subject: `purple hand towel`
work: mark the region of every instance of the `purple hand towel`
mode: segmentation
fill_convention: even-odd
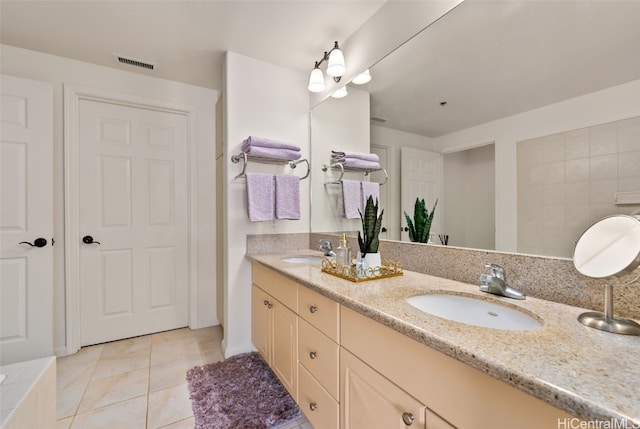
[[[380,169],[380,164],[377,162],[367,161],[355,158],[346,158],[343,164],[344,167],[358,168],[363,169],[375,170]]]
[[[250,221],[267,221],[273,219],[274,211],[274,177],[272,174],[258,173],[254,173],[246,172],[247,202],[248,214]]]
[[[359,211],[362,199],[361,194],[361,185],[359,181],[347,180],[342,180],[342,195],[344,210],[344,216],[348,219],[359,219],[360,217]]]
[[[300,152],[300,147],[287,143],[271,139],[252,136],[250,136],[242,142],[241,151],[247,152],[248,147],[262,147],[280,149],[285,149]]]
[[[299,184],[300,180],[298,176],[292,175],[281,175],[279,174],[275,176],[275,215],[276,219],[300,220],[300,197]]]
[[[301,156],[301,152],[287,149],[280,149],[265,147],[257,146],[249,147],[245,150],[243,149],[244,152],[252,156],[275,159],[292,160],[298,160]]]
[[[367,200],[369,196],[372,196],[374,203],[379,199],[379,183],[375,182],[369,182],[365,181],[361,182],[362,198],[362,203],[361,210],[363,214],[365,209]]]

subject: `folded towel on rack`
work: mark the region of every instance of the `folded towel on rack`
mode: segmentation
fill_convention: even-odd
[[[279,174],[275,176],[275,215],[276,219],[300,220],[300,193],[299,186],[300,180],[298,176],[292,175],[285,175]]]
[[[352,168],[364,169],[369,170],[379,170],[381,167],[379,162],[367,161],[355,158],[347,158],[342,163],[343,167]]]
[[[301,156],[301,152],[293,150],[287,149],[280,149],[267,147],[255,146],[251,146],[242,150],[249,155],[264,158],[287,160],[291,161],[294,160],[298,160]]]
[[[344,210],[344,217],[348,219],[356,219],[360,218],[359,209],[362,210],[361,204],[362,202],[362,193],[361,182],[352,180],[342,180],[342,199]]]
[[[335,151],[331,150],[331,162],[341,162],[347,159],[360,159],[366,161],[375,162],[379,162],[379,156],[374,153],[367,153],[349,152]]]
[[[246,148],[247,149],[251,147],[262,147],[278,149],[283,149],[295,151],[300,152],[301,148],[295,145],[271,139],[252,136],[250,136],[242,142],[241,151],[247,152]]]
[[[369,196],[371,196],[375,203],[379,198],[379,183],[367,181],[363,181],[361,184],[361,198],[362,196],[361,205],[361,212],[363,213],[366,206],[366,202]]]
[[[248,218],[252,221],[265,221],[273,219],[274,211],[274,175],[263,173],[256,173],[246,172],[247,200]]]

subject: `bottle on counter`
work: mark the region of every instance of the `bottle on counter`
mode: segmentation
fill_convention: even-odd
[[[342,235],[339,241],[339,245],[336,250],[336,261],[337,265],[350,265],[351,259],[350,250],[348,246],[348,242],[346,237],[346,233],[342,233]]]

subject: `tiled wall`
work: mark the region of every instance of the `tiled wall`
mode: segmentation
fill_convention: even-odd
[[[575,241],[589,225],[607,215],[623,213],[628,214],[640,208],[640,205],[614,205],[615,192],[640,191],[640,116],[619,121],[519,142],[517,146],[518,188],[518,251],[523,253],[571,257]]]

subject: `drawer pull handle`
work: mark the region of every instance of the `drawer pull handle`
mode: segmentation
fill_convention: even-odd
[[[274,306],[273,305],[272,303],[268,303],[267,307],[270,309]]]
[[[415,418],[414,418],[413,414],[407,412],[403,412],[402,414],[402,418],[403,422],[406,426],[411,426]]]
[[[266,306],[270,303],[266,300],[264,302],[265,307]]]
[[[317,312],[318,309],[317,306],[311,306],[309,309],[310,313],[314,313]]]
[[[317,357],[317,353],[315,352],[310,352],[309,356],[312,360],[316,358]]]
[[[310,403],[309,407],[311,411],[315,411],[317,408],[317,404],[315,403]]]

